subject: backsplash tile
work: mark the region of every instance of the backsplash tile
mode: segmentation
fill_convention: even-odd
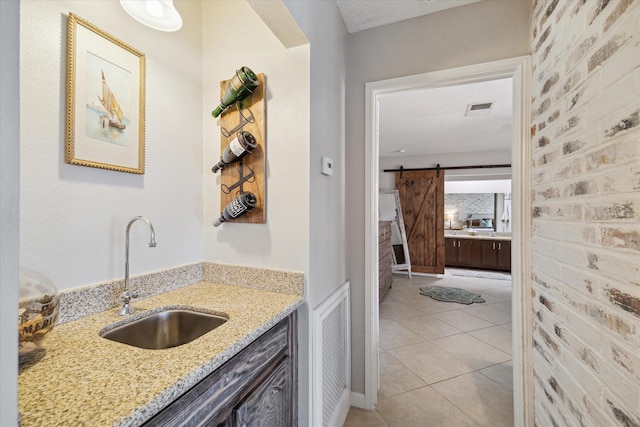
[[[130,278],[131,289],[139,292],[139,298],[132,300],[132,304],[139,300],[197,283],[203,281],[302,296],[304,292],[304,273],[297,272],[206,262],[200,262],[136,276]],[[60,294],[60,311],[58,324],[62,324],[117,307],[124,304],[120,296],[124,290],[124,278],[100,283],[63,291]]]

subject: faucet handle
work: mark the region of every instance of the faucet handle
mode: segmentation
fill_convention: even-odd
[[[137,290],[134,290],[130,292],[128,291],[124,291],[120,294],[120,298],[125,300],[125,302],[129,302],[131,299],[135,299],[139,297],[139,294]]]

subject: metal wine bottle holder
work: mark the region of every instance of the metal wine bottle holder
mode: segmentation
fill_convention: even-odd
[[[266,150],[265,115],[266,106],[265,93],[265,74],[257,74],[260,83],[248,97],[223,111],[219,117],[221,134],[221,154],[238,132],[247,131],[254,136],[258,145],[252,152],[236,162],[231,163],[220,169],[221,211],[239,194],[248,191],[254,194],[257,199],[256,207],[249,212],[234,219],[233,222],[244,223],[266,223],[265,176],[265,167],[266,163],[265,154]],[[220,89],[221,98],[225,91],[229,80],[221,81]]]

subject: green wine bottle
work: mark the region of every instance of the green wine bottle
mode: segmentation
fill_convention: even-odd
[[[256,75],[252,70],[245,66],[238,70],[237,70],[227,86],[223,97],[220,102],[220,104],[212,113],[213,117],[217,118],[224,110],[235,104],[235,103],[244,99],[252,93],[259,85],[259,81]]]

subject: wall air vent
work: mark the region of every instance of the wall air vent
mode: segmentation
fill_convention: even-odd
[[[493,106],[493,102],[484,102],[480,103],[469,104],[466,111],[465,116],[475,116],[484,115],[488,115]]]

